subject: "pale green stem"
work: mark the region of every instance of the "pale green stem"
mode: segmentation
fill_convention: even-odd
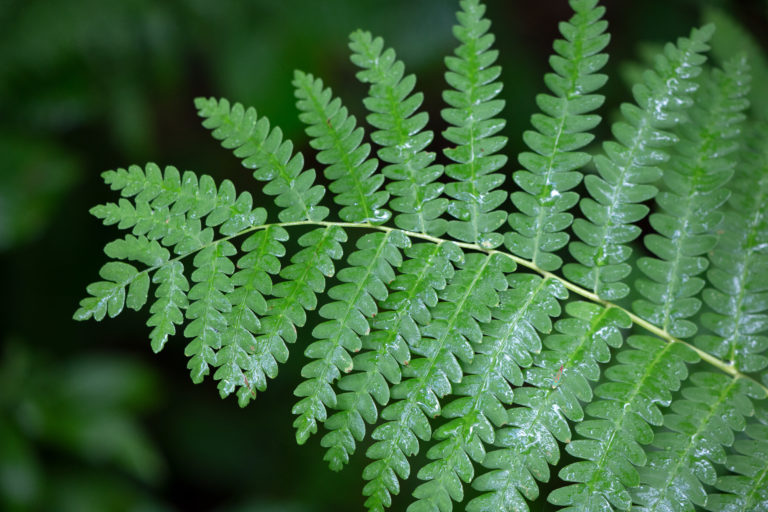
[[[449,242],[465,249],[492,254],[497,254],[510,259],[516,263],[537,273],[546,278],[557,280],[569,290],[593,302],[608,308],[613,308],[623,311],[634,323],[669,343],[678,343],[684,345],[697,354],[702,360],[735,378],[741,378],[752,381],[762,389],[768,397],[768,387],[746,375],[742,373],[732,364],[727,363],[719,359],[689,343],[675,337],[663,329],[643,319],[622,307],[601,298],[594,293],[552,273],[539,268],[535,263],[500,250],[483,248],[479,245],[445,239],[422,233],[413,232],[385,226],[362,223],[326,221],[306,221],[283,222],[254,226],[224,238],[212,241],[210,245],[241,236],[247,233],[274,226],[285,227],[307,225],[332,226],[377,230],[387,232],[400,231],[411,238],[417,238],[430,241],[439,244]],[[189,254],[182,254],[168,261],[180,260]],[[150,272],[163,265],[159,265],[145,270],[145,272]],[[192,251],[196,252],[204,248],[205,246]]]

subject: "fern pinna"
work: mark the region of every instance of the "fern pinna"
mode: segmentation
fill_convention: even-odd
[[[768,384],[768,129],[749,108],[750,63],[741,55],[715,66],[706,56],[715,27],[707,25],[663,48],[610,128],[613,139],[591,146],[599,122],[609,35],[598,0],[570,0],[573,16],[561,25],[544,92],[523,139],[529,150],[518,155],[520,169],[511,171],[504,149],[500,69],[481,1],[462,0],[454,33],[460,44],[447,59],[442,156],[428,150],[435,140],[415,79],[382,39],[358,30],[349,43],[358,79],[368,86],[366,129],[319,78],[297,71],[293,82],[300,116],[329,187],[326,191],[289,140],[254,109],[216,99],[195,100],[203,125],[259,179],[278,207],[276,220],[246,192],[237,193],[232,183],[150,164],[105,172],[104,180],[123,197],[92,209],[94,216],[129,232],[104,248],[110,258],[75,314],[76,319],[115,317],[126,307],[138,310],[150,302],[151,347],[158,352],[181,327],[194,383],[212,373],[223,398],[235,393],[242,407],[267,386],[296,343],[308,358],[295,391],[296,439],[302,444],[323,425],[322,443],[331,469],[342,469],[362,442],[369,462],[362,473],[368,510],[386,510],[412,473],[418,479],[408,511],[449,511],[458,503],[469,511],[525,511],[540,497],[565,510],[768,511],[768,418],[764,402]],[[306,316],[315,309],[320,319],[309,331]],[[299,248],[289,257],[286,244],[294,236]],[[413,467],[417,453],[427,455],[422,467]],[[331,201],[340,207],[332,218]]]

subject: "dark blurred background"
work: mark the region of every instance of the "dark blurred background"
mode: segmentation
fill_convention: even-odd
[[[302,448],[295,445],[290,411],[302,357],[298,346],[277,380],[246,409],[238,409],[235,399],[221,400],[211,380],[194,387],[186,373],[182,337],[171,340],[161,355],[152,355],[147,338],[146,312],[128,312],[101,323],[75,323],[70,317],[104,260],[102,246],[118,234],[87,214],[91,205],[116,199],[98,177],[103,170],[151,161],[231,179],[242,189],[256,190],[248,172],[199,125],[192,102],[195,96],[221,96],[253,106],[282,128],[313,161],[296,114],[290,76],[296,67],[320,76],[360,119],[365,88],[355,81],[346,46],[348,33],[362,27],[382,36],[417,77],[436,131],[441,130],[442,57],[454,49],[451,28],[458,3],[451,0],[252,0],[247,2],[195,0],[0,0],[0,281],[3,299],[0,311],[0,511],[155,511],[180,510],[321,512],[361,510],[363,449],[359,449],[347,470],[337,474],[326,469],[317,435]],[[624,77],[634,76],[648,53],[701,23],[703,17],[726,16],[744,25],[764,48],[768,31],[766,0],[605,0],[612,37],[605,114],[609,119],[618,104],[630,98]],[[566,0],[487,1],[501,56],[510,156],[521,150],[521,132],[528,127],[559,21],[570,17]],[[412,486],[407,483],[392,509],[403,511]]]

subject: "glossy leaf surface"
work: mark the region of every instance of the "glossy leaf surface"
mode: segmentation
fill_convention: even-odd
[[[501,70],[482,1],[461,0],[454,33],[459,47],[445,60],[444,147],[434,143],[425,106],[440,99],[417,92],[416,80],[383,40],[359,29],[350,36],[351,59],[368,91],[363,103],[370,134],[320,79],[297,70],[293,82],[298,110],[322,174],[304,168],[304,157],[257,110],[216,98],[195,100],[204,126],[249,169],[276,203],[268,218],[262,194],[238,193],[232,182],[152,164],[105,172],[104,180],[120,197],[90,210],[97,218],[126,232],[105,246],[107,260],[74,317],[99,320],[148,306],[151,348],[157,352],[183,332],[193,382],[212,375],[223,398],[234,393],[243,407],[275,377],[293,345],[305,356],[295,379],[294,426],[299,444],[325,427],[319,440],[331,469],[340,470],[355,456],[369,459],[362,473],[365,508],[379,512],[391,507],[405,480],[415,488],[408,512],[529,512],[546,500],[565,511],[766,511],[766,396],[768,392],[768,130],[748,108],[750,65],[741,57],[707,66],[705,54],[713,29],[708,25],[665,47],[631,91],[635,103],[621,104],[611,140],[590,148],[598,128],[608,35],[599,0],[569,0],[573,14],[562,24],[537,105],[516,170],[506,167]]]

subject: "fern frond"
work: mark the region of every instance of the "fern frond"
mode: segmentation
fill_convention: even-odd
[[[650,215],[650,223],[658,234],[647,234],[644,245],[657,257],[638,259],[637,266],[648,278],[636,281],[636,289],[646,298],[633,302],[633,309],[641,317],[654,323],[677,338],[684,339],[696,334],[696,325],[687,319],[696,314],[701,306],[701,301],[697,296],[706,282],[698,276],[709,266],[705,254],[717,244],[716,232],[723,218],[719,210],[730,194],[723,186],[731,178],[736,161],[734,152],[739,146],[733,140],[740,132],[740,122],[745,119],[743,111],[747,106],[745,96],[749,88],[749,74],[744,59],[726,65],[726,73],[716,70],[705,78],[703,87],[696,96],[696,105],[690,110],[691,121],[681,127],[680,141],[673,149],[674,156],[664,174],[665,189],[655,199],[661,211]]]
[[[598,381],[600,374],[599,364],[610,360],[610,347],[619,348],[624,340],[619,329],[630,326],[629,318],[620,309],[604,308],[584,302],[568,302],[565,308],[569,316],[554,323],[557,334],[548,335],[544,341],[545,351],[534,357],[534,365],[525,371],[525,381],[535,387],[518,387],[514,393],[514,406],[507,411],[509,426],[496,433],[495,444],[501,448],[488,453],[482,464],[491,470],[475,479],[472,486],[485,493],[469,502],[466,510],[473,512],[489,510],[512,511],[527,511],[528,507],[524,498],[535,500],[539,493],[535,479],[544,482],[550,481],[548,465],[555,465],[560,460],[558,441],[569,444],[572,435],[567,421],[581,421],[584,414],[578,402],[591,402],[592,392],[589,381]]]
[[[293,145],[291,141],[283,139],[283,133],[278,126],[270,130],[269,120],[265,117],[258,117],[255,109],[251,108],[245,109],[239,102],[232,105],[225,99],[217,100],[213,98],[196,98],[195,103],[200,117],[204,118],[203,126],[211,130],[213,137],[221,141],[222,146],[233,151],[234,155],[242,160],[243,167],[254,169],[253,175],[255,179],[268,182],[263,189],[264,193],[277,196],[274,203],[283,209],[279,214],[279,219],[284,222],[306,220],[319,221],[328,216],[328,208],[318,205],[325,192],[323,187],[315,184],[315,170],[303,171],[304,161],[301,153],[293,154]]]
[[[763,398],[763,394],[753,382],[733,378],[720,374],[702,372],[691,375],[689,381],[693,384],[683,388],[682,392],[684,399],[676,401],[670,406],[673,412],[664,416],[665,431],[656,433],[652,445],[659,449],[649,453],[647,464],[640,469],[640,485],[631,492],[638,512],[665,511],[686,511],[691,509],[691,503],[703,507],[708,500],[704,485],[715,485],[718,474],[713,463],[722,464],[726,462],[726,453],[722,446],[731,446],[735,440],[733,432],[745,430],[745,416],[750,416],[755,412],[748,396]]]
[[[765,208],[768,198],[768,125],[758,125],[747,131],[746,146],[741,153],[742,159],[730,187],[733,194],[725,209],[725,219],[719,232],[720,242],[709,255],[712,266],[707,275],[711,287],[704,291],[703,297],[708,309],[701,317],[703,326],[715,334],[702,334],[696,338],[696,344],[708,352],[727,361],[743,372],[765,372],[768,362],[765,352],[768,348],[766,313],[768,313],[767,282],[762,276],[768,267],[768,213]]]
[[[451,509],[451,499],[460,502],[463,498],[462,482],[471,483],[474,477],[473,461],[478,464],[483,463],[486,457],[486,446],[494,443],[496,430],[508,422],[506,405],[511,405],[514,395],[512,386],[519,387],[523,382],[523,375],[519,368],[530,366],[533,354],[540,353],[541,343],[538,332],[547,333],[551,331],[551,317],[560,316],[559,300],[567,298],[567,292],[559,282],[527,274],[517,274],[508,277],[510,288],[500,292],[500,305],[492,310],[493,318],[484,328],[483,342],[475,347],[476,355],[470,363],[461,363],[465,378],[453,386],[452,394],[460,396],[442,408],[442,416],[448,420],[435,431],[432,437],[439,442],[428,450],[427,457],[433,460],[419,471],[418,477],[426,482],[419,485],[413,494],[417,499],[411,510],[442,511]]]
[[[719,476],[714,486],[725,494],[709,494],[705,508],[712,512],[768,512],[768,409],[758,409],[754,417],[755,421],[749,422],[745,431],[748,438],[735,441],[734,446],[735,454],[729,455],[725,465],[733,474]]]
[[[118,204],[110,203],[92,208],[92,213],[106,224],[117,224],[122,229],[130,229],[133,234],[109,243],[105,249],[109,257],[139,261],[148,267],[140,272],[132,265],[119,261],[108,262],[100,274],[107,280],[91,285],[89,292],[94,296],[83,300],[74,317],[102,319],[106,313],[116,316],[126,304],[137,311],[147,302],[150,279],[158,285],[147,326],[153,327],[150,337],[153,350],[158,352],[183,321],[182,310],[190,321],[183,334],[191,340],[185,349],[193,382],[201,382],[212,366],[218,368],[214,376],[223,398],[239,387],[239,404],[246,405],[257,389],[264,389],[263,371],[254,336],[260,325],[255,315],[265,313],[263,293],[270,293],[271,282],[261,261],[249,252],[237,264],[245,268],[234,274],[235,266],[230,258],[238,251],[227,238],[262,225],[267,218],[264,208],[253,208],[251,196],[247,192],[237,195],[231,182],[225,180],[218,189],[210,176],[197,177],[187,170],[182,177],[174,167],[167,167],[163,173],[155,164],[148,164],[144,170],[137,166],[104,173],[105,182],[126,197],[133,197],[133,202],[123,198]],[[179,259],[194,254],[191,289]],[[278,244],[269,246],[273,256],[284,254],[284,249]],[[287,233],[279,228],[273,231],[279,239],[287,239]],[[244,245],[246,253],[254,247],[254,239],[248,239]],[[266,262],[266,269],[275,274],[275,260]],[[178,257],[173,259],[163,246],[172,248]],[[222,238],[214,240],[216,226]]]
[[[506,235],[505,244],[512,253],[529,260],[544,270],[553,271],[562,266],[562,259],[553,253],[566,245],[569,238],[563,231],[573,222],[573,216],[567,212],[578,202],[578,193],[570,191],[582,181],[582,175],[578,170],[591,160],[589,154],[577,151],[593,140],[594,136],[588,132],[600,122],[600,117],[590,113],[602,105],[605,97],[593,93],[605,84],[607,76],[597,72],[607,63],[608,55],[602,52],[611,37],[605,31],[608,23],[601,19],[605,11],[605,7],[596,7],[597,0],[573,0],[569,3],[575,12],[570,21],[559,26],[564,39],[555,41],[554,48],[557,54],[549,59],[554,72],[545,75],[545,81],[552,94],[538,94],[536,101],[543,114],[533,114],[532,123],[536,131],[530,130],[523,134],[524,142],[534,151],[520,153],[519,161],[526,169],[514,172],[514,181],[522,189],[511,194],[511,200],[520,213],[511,213],[508,221],[515,232]]]
[[[370,333],[369,319],[379,312],[375,300],[382,301],[388,297],[387,283],[394,281],[395,275],[392,267],[398,268],[402,262],[400,249],[410,246],[410,241],[401,231],[393,230],[386,233],[374,233],[365,235],[357,241],[358,250],[350,255],[347,261],[348,266],[340,270],[337,277],[342,283],[328,290],[328,296],[337,301],[324,304],[319,311],[320,316],[328,320],[317,325],[311,333],[316,340],[307,347],[304,355],[315,360],[302,367],[302,375],[306,380],[297,386],[295,394],[302,398],[291,411],[298,416],[293,425],[297,430],[296,438],[300,445],[304,443],[310,434],[317,432],[317,420],[324,422],[327,418],[326,406],[332,407],[336,406],[336,394],[330,384],[341,376],[341,372],[350,373],[354,364],[348,352],[359,352],[362,347],[361,337]]]
[[[515,270],[514,262],[499,255],[483,255],[474,253],[465,255],[450,283],[438,294],[440,301],[431,311],[431,322],[421,328],[421,340],[410,349],[416,355],[403,370],[404,380],[392,388],[393,402],[382,411],[381,416],[386,422],[376,428],[371,436],[377,440],[366,453],[374,461],[365,468],[363,475],[368,482],[363,493],[369,497],[365,505],[372,510],[382,510],[391,503],[390,493],[399,493],[398,477],[405,480],[411,472],[407,457],[417,454],[419,447],[418,439],[429,441],[432,435],[429,419],[441,415],[440,399],[451,392],[452,384],[461,381],[463,373],[459,361],[470,362],[474,355],[473,345],[482,342],[480,323],[491,321],[491,309],[499,304],[498,292],[507,288],[508,284],[504,274]]]
[[[291,264],[280,271],[281,282],[276,283],[271,290],[272,298],[267,301],[267,311],[260,321],[260,326],[256,333],[257,339],[256,351],[268,376],[275,377],[277,373],[276,362],[281,363],[285,362],[289,356],[286,343],[294,343],[297,338],[297,328],[306,325],[306,311],[316,309],[318,301],[316,294],[321,293],[325,290],[325,278],[335,275],[334,260],[339,260],[343,254],[341,243],[346,242],[347,236],[342,227],[330,225],[312,230],[298,238],[298,244],[303,248],[291,257]]]
[[[667,46],[632,91],[635,103],[620,105],[623,117],[595,160],[596,174],[582,175],[592,157],[584,151],[598,122],[608,37],[599,0],[568,0],[574,13],[561,27],[545,82],[548,92],[535,98],[541,112],[532,117],[510,198],[516,212],[506,212],[503,168],[505,164],[500,71],[482,0],[459,0],[456,53],[446,59],[445,167],[437,163],[421,94],[392,49],[366,31],[353,32],[349,44],[359,80],[368,85],[366,122],[374,129],[367,144],[364,129],[321,80],[297,70],[293,78],[296,103],[339,213],[334,221],[321,203],[327,191],[281,131],[251,108],[211,98],[195,100],[204,126],[249,169],[278,206],[276,221],[231,183],[151,164],[105,172],[104,179],[121,198],[91,210],[96,217],[127,232],[105,246],[108,260],[74,317],[99,320],[148,305],[151,347],[159,352],[179,328],[189,340],[185,350],[194,383],[211,373],[222,398],[235,393],[242,407],[268,386],[299,336],[312,337],[300,345],[306,357],[292,410],[299,444],[325,425],[321,443],[331,469],[342,469],[371,429],[363,495],[368,510],[384,512],[416,463],[418,482],[409,512],[450,512],[464,500],[467,483],[476,494],[465,506],[469,512],[525,512],[546,486],[550,503],[570,512],[601,511],[767,511],[768,417],[763,400],[768,393],[768,126],[745,122],[749,77],[744,58],[702,74],[713,26],[706,26]],[[652,257],[631,258],[652,198],[655,203],[644,242]],[[629,299],[628,276],[636,269],[633,312],[611,301]],[[287,244],[290,229],[298,230],[296,244]],[[562,266],[566,244],[574,261]],[[578,200],[581,179],[588,196]],[[315,309],[321,321],[307,325]],[[635,328],[623,348],[625,329]]]
[[[704,22],[714,24],[717,28],[717,36],[712,41],[712,54],[721,62],[726,62],[735,56],[742,55],[746,57],[751,69],[754,85],[768,83],[768,61],[763,46],[754,36],[750,34],[748,29],[722,9],[712,6],[707,6],[702,13]],[[761,87],[757,86],[752,88],[748,97],[751,107],[750,117],[761,122],[768,122],[768,97],[763,92]]]
[[[242,408],[255,396],[255,390],[265,391],[267,377],[274,378],[277,374],[277,366],[273,348],[255,337],[262,330],[261,319],[269,312],[265,296],[272,294],[273,284],[271,276],[279,273],[281,265],[279,260],[286,252],[282,242],[288,240],[288,233],[280,226],[268,226],[248,237],[240,248],[245,254],[238,259],[231,283],[234,289],[226,297],[233,307],[226,315],[227,326],[222,338],[224,345],[217,355],[217,369],[213,379],[219,380],[219,389],[222,397],[229,395],[239,384],[238,401]]]
[[[661,426],[663,419],[658,405],[668,406],[672,398],[671,391],[676,391],[687,377],[686,363],[696,363],[699,357],[685,346],[678,343],[667,343],[649,336],[630,336],[626,342],[635,350],[621,350],[616,357],[618,363],[606,368],[605,375],[610,382],[602,383],[593,391],[601,400],[594,400],[586,408],[588,419],[576,424],[576,432],[584,438],[572,441],[566,447],[567,453],[584,460],[564,466],[558,474],[561,479],[575,484],[559,488],[549,493],[548,502],[565,507],[565,511],[586,510],[609,510],[611,506],[621,510],[630,510],[631,500],[628,488],[639,485],[639,476],[635,467],[646,464],[646,454],[641,446],[653,441],[652,425]]]
[[[417,344],[420,337],[419,325],[427,325],[431,320],[429,308],[437,306],[437,292],[443,290],[454,274],[453,262],[461,261],[463,257],[461,250],[449,241],[441,244],[415,244],[403,250],[407,258],[399,268],[399,273],[388,286],[392,291],[386,300],[378,302],[381,309],[372,322],[372,332],[362,338],[362,351],[353,358],[353,373],[341,377],[337,387],[348,392],[339,394],[336,407],[339,411],[329,418],[325,425],[330,431],[323,438],[321,444],[328,448],[325,458],[330,464],[332,469],[338,469],[349,460],[349,456],[355,449],[356,441],[362,441],[365,431],[365,423],[372,424],[379,418],[374,399],[383,407],[389,403],[390,391],[387,381],[394,385],[401,381],[401,365],[409,365],[411,357],[409,346]]]
[[[237,253],[235,246],[225,240],[206,247],[196,254],[193,265],[195,269],[191,276],[194,283],[188,294],[190,303],[186,311],[186,317],[191,321],[184,330],[184,335],[192,339],[185,349],[185,355],[190,358],[188,365],[194,383],[200,383],[209,372],[209,365],[216,365],[216,349],[222,348],[222,334],[227,330],[227,321],[224,315],[231,312],[232,305],[224,295],[234,292],[234,287],[231,282],[231,275],[234,271],[234,265],[229,257]]]
[[[444,185],[436,181],[443,175],[443,165],[433,163],[437,155],[423,150],[433,141],[433,131],[423,130],[428,121],[428,113],[417,112],[423,101],[423,93],[412,93],[416,82],[414,75],[404,76],[405,67],[391,48],[384,49],[384,41],[380,38],[373,38],[369,32],[357,31],[350,35],[351,61],[363,70],[355,75],[362,83],[370,83],[369,96],[362,102],[371,113],[366,118],[369,124],[378,130],[371,133],[371,138],[379,147],[378,157],[389,164],[382,169],[382,173],[391,181],[385,189],[395,197],[389,205],[398,213],[394,218],[395,225],[402,229],[438,236],[445,232],[446,221],[440,218],[447,208],[447,201],[441,197]]]
[[[328,166],[325,170],[325,177],[331,181],[330,190],[336,194],[333,201],[344,206],[339,212],[339,217],[345,221],[378,224],[385,222],[391,217],[391,212],[380,207],[389,201],[389,193],[379,190],[384,180],[384,175],[374,174],[378,166],[378,160],[374,158],[366,160],[370,153],[370,144],[360,144],[364,135],[363,127],[356,127],[355,117],[348,115],[347,110],[338,98],[333,98],[331,89],[323,87],[322,81],[299,71],[295,71],[293,84],[296,90],[297,106],[302,113],[300,119],[310,126],[305,130],[312,138],[310,145],[319,151],[317,155],[317,161]]]
[[[184,319],[183,311],[188,307],[189,301],[187,295],[189,284],[184,272],[184,265],[177,260],[159,268],[152,278],[152,282],[157,285],[155,293],[156,300],[149,309],[151,314],[146,325],[153,328],[150,333],[151,347],[154,352],[158,352],[163,348],[169,337],[176,333],[176,325],[182,324]]]
[[[685,111],[692,103],[692,95],[698,87],[695,78],[700,74],[702,65],[706,60],[702,53],[708,49],[706,44],[714,30],[712,26],[694,29],[689,38],[680,38],[677,45],[669,43],[657,60],[654,70],[644,73],[644,82],[633,87],[633,95],[637,105],[626,103],[620,107],[626,121],[613,124],[612,132],[617,141],[603,143],[604,154],[593,158],[599,174],[585,177],[585,185],[591,197],[582,199],[580,206],[584,217],[574,220],[573,231],[581,241],[569,244],[569,250],[578,263],[564,265],[563,272],[568,279],[585,287],[606,300],[615,300],[627,295],[629,288],[623,281],[630,273],[631,267],[626,262],[632,252],[628,244],[639,236],[641,229],[634,224],[646,216],[648,208],[640,203],[654,197],[658,190],[651,184],[660,178],[661,170],[656,166],[668,160],[668,155],[663,149],[675,143],[678,137],[668,131],[685,120]]]
[[[459,24],[454,27],[454,34],[461,44],[455,51],[455,56],[446,57],[446,81],[453,89],[444,92],[443,99],[450,107],[442,110],[442,117],[451,126],[443,132],[443,138],[456,146],[443,150],[446,157],[454,162],[445,168],[446,175],[454,180],[445,186],[445,193],[452,198],[446,211],[455,219],[448,223],[448,234],[460,241],[477,244],[488,249],[500,246],[504,237],[496,231],[507,218],[506,212],[496,209],[506,200],[507,192],[497,189],[505,180],[504,174],[493,174],[507,163],[507,155],[497,154],[506,144],[507,138],[496,134],[505,127],[505,120],[495,117],[504,108],[504,100],[494,99],[502,91],[502,84],[496,81],[501,72],[500,66],[494,65],[499,51],[489,49],[495,40],[493,34],[489,33],[490,21],[484,18],[485,6],[477,0],[461,0],[461,10],[457,14]]]

